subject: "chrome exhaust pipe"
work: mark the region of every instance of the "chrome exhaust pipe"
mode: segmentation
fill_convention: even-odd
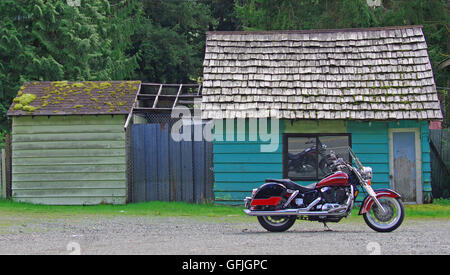
[[[283,210],[265,211],[253,211],[248,209],[244,209],[244,211],[247,215],[252,216],[334,216],[345,215],[345,213],[339,212],[337,211],[341,211],[346,209],[346,207],[339,207],[341,208],[336,208],[331,210],[325,211],[302,211],[299,209],[287,209]]]
[[[276,210],[274,211],[253,211],[248,209],[244,209],[244,211],[247,215],[252,216],[282,216],[295,215],[299,215],[296,213],[298,213],[297,209]]]
[[[250,216],[289,216],[293,215],[300,216],[343,216],[347,214],[347,209],[351,208],[353,201],[353,186],[351,186],[351,193],[348,198],[345,205],[340,207],[330,209],[326,211],[310,211],[313,207],[319,203],[321,199],[320,197],[313,201],[308,207],[299,209],[288,209],[268,211],[253,211],[248,209],[244,209],[245,213]]]

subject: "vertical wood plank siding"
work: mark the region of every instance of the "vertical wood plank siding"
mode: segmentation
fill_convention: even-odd
[[[390,184],[389,172],[389,143],[388,128],[420,128],[422,157],[422,175],[424,199],[431,194],[430,159],[430,150],[428,141],[429,131],[427,121],[376,121],[372,122],[362,121],[296,121],[282,120],[280,124],[280,145],[277,151],[272,153],[262,153],[258,150],[263,142],[258,140],[253,142],[245,141],[214,141],[214,167],[215,181],[214,190],[217,203],[236,204],[241,204],[243,199],[251,194],[251,190],[260,186],[266,178],[282,178],[283,173],[282,156],[282,133],[351,133],[352,147],[364,165],[371,166],[374,172],[372,183],[374,188],[389,188]],[[298,184],[308,184],[312,182],[306,181]]]
[[[158,201],[181,201],[193,203],[211,202],[213,200],[212,187],[212,142],[203,141],[191,141],[185,140],[177,141],[172,138],[170,123],[162,123],[139,124],[135,124],[131,126],[131,145],[133,169],[132,191],[131,202]]]
[[[126,167],[125,134],[123,127],[125,115],[102,115],[96,116],[87,115],[85,116],[39,116],[13,117],[12,146],[12,196],[14,200],[28,202],[44,204],[78,205],[106,203],[121,204],[126,202],[127,187],[126,182]]]

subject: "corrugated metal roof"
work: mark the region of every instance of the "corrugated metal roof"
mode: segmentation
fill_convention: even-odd
[[[297,119],[370,119],[378,120],[395,119],[442,119],[440,107],[427,50],[427,46],[421,26],[405,26],[361,29],[297,31],[235,32],[209,32],[207,37],[204,70],[202,109],[204,119],[221,118],[266,117],[275,115],[280,118]]]
[[[93,114],[128,114],[142,82],[138,81],[104,81],[100,82],[88,81],[78,82],[57,81],[53,82],[28,82],[24,83],[9,110],[7,116],[40,115],[69,115],[76,114],[80,115]]]

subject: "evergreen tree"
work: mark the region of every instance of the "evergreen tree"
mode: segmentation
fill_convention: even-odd
[[[235,0],[236,15],[241,21],[244,29],[249,30],[321,29],[333,29],[363,27],[396,26],[407,25],[423,25],[423,29],[428,45],[428,51],[433,67],[436,82],[438,86],[446,86],[449,79],[449,72],[437,70],[437,65],[443,60],[448,57],[447,46],[449,19],[446,0],[383,0],[381,6],[373,8],[369,7],[366,0],[239,0]]]
[[[140,54],[139,70],[136,71],[137,78],[145,81],[167,83],[182,83],[195,82],[202,74],[202,66],[204,54],[205,42],[205,35],[209,28],[216,25],[216,20],[212,19],[210,8],[205,4],[199,1],[193,0],[174,0],[170,1],[160,0],[143,1],[144,7],[145,19],[138,28],[134,47]]]
[[[210,24],[209,29],[211,31],[231,31],[240,30],[242,27],[239,19],[237,18],[235,10],[234,1],[228,0],[200,0],[200,2],[208,6],[211,11],[211,14],[214,19],[216,24]]]
[[[1,124],[5,125],[5,113],[22,83],[26,81],[85,80],[105,80],[130,78],[137,66],[137,56],[133,54],[127,54],[126,50],[130,48],[130,38],[134,32],[133,27],[135,19],[134,15],[139,13],[139,3],[135,1],[118,1],[112,6],[108,0],[99,0],[81,1],[81,6],[69,6],[66,1],[58,0],[1,0],[0,5],[0,95],[2,99],[0,108]]]

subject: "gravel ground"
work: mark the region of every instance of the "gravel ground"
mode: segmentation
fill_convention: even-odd
[[[332,231],[325,231],[322,224],[317,222],[298,221],[289,231],[281,233],[269,233],[262,228],[254,217],[233,219],[170,217],[148,217],[115,216],[111,217],[97,217],[27,220],[20,217],[9,217],[9,226],[0,227],[0,254],[70,254],[71,247],[82,254],[190,254],[198,255],[207,254],[243,255],[262,254],[442,254],[450,254],[450,219],[406,219],[400,228],[391,233],[378,233],[372,230],[360,219],[345,220],[335,224],[328,224]]]

